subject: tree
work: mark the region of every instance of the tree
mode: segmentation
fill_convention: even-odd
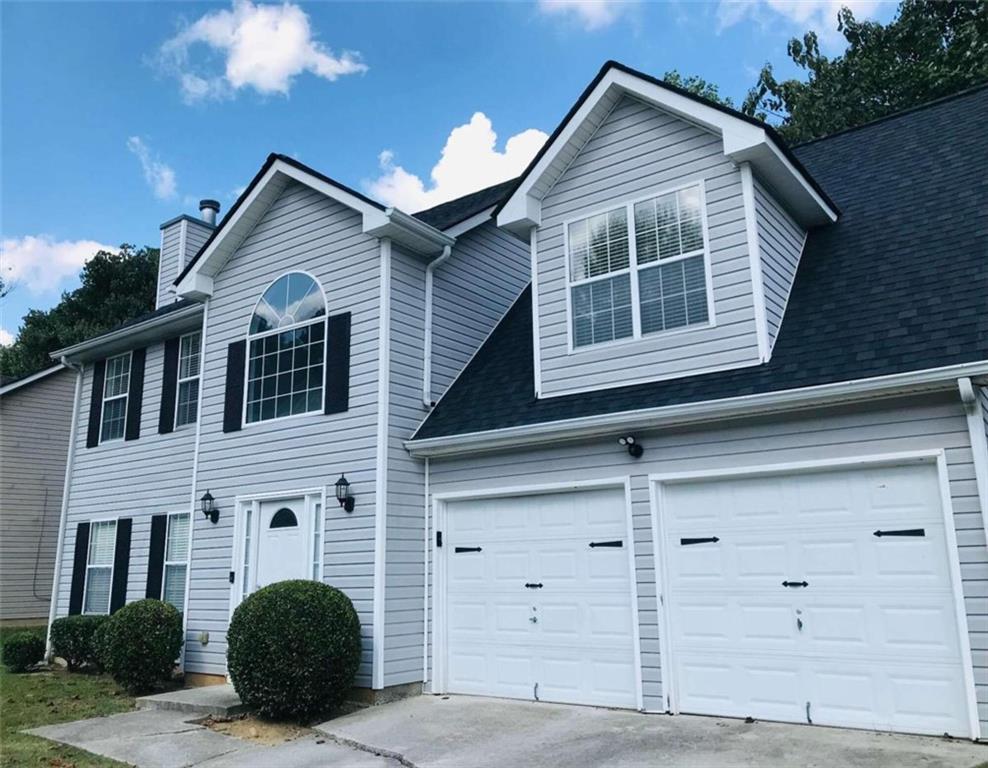
[[[155,302],[159,252],[157,248],[146,247],[136,250],[133,245],[123,244],[117,253],[99,250],[85,265],[82,271],[80,287],[70,292],[64,292],[58,305],[47,311],[31,310],[24,317],[18,336],[12,345],[0,348],[0,371],[4,378],[16,378],[36,372],[51,365],[50,352],[82,341],[153,309]]]
[[[663,81],[681,89],[731,108],[736,108],[731,97],[720,97],[718,86],[696,75],[684,76],[674,69],[666,72],[663,76]]]
[[[817,35],[810,30],[801,39],[790,39],[786,53],[807,76],[806,81],[795,79],[777,81],[770,63],[765,65],[754,88],[749,93],[741,109],[748,115],[763,111],[782,119],[778,129],[791,144],[835,133],[988,81],[988,0],[968,2],[942,2],[938,0],[902,0],[895,17],[889,24],[857,20],[847,6],[838,12],[838,28],[849,44],[843,54],[830,59],[820,53]]]

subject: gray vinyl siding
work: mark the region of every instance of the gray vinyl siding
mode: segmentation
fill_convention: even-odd
[[[433,288],[433,341],[432,400],[438,400],[469,360],[530,279],[530,253],[528,244],[497,228],[491,220],[458,237],[450,258],[435,270]]]
[[[757,231],[761,262],[770,348],[774,346],[782,320],[807,233],[756,178],[754,186]]]
[[[430,491],[438,493],[630,476],[633,513],[643,675],[646,710],[662,710],[659,635],[648,474],[763,465],[933,449],[945,450],[974,666],[980,719],[988,727],[988,556],[965,413],[957,395],[950,393],[741,421],[718,428],[698,428],[636,433],[646,451],[640,460],[631,459],[610,437],[552,447],[430,461]]]
[[[292,183],[283,191],[217,275],[209,305],[205,346],[202,424],[196,497],[210,489],[221,512],[216,526],[196,516],[191,573],[193,587],[188,614],[186,668],[193,672],[224,674],[231,591],[228,575],[231,565],[236,496],[324,487],[332,500],[332,485],[342,472],[349,478],[357,506],[349,515],[332,502],[326,505],[324,535],[324,579],[350,596],[362,624],[363,658],[356,684],[371,686],[377,401],[380,281],[378,240],[362,233],[360,214],[301,184]],[[335,415],[312,414],[248,425],[238,432],[223,433],[223,414],[228,344],[245,338],[253,308],[269,284],[285,272],[304,269],[320,281],[327,297],[329,315],[352,312],[349,411]],[[198,639],[200,632],[209,632],[209,644],[203,645]]]
[[[70,434],[76,374],[67,368],[0,396],[0,550],[0,622],[47,620]]]
[[[181,232],[183,221],[179,220],[161,230],[161,243],[159,257],[159,263],[156,308],[171,303],[175,298],[173,282],[179,274]]]
[[[185,249],[184,260],[181,266],[182,270],[188,263],[198,252],[212,233],[213,229],[204,223],[198,223],[194,221],[187,221],[186,245]],[[174,279],[177,278],[177,272]]]
[[[422,402],[425,264],[421,259],[405,253],[397,246],[393,249],[391,279],[391,362],[389,400],[389,418],[385,576],[385,607],[383,683],[385,687],[422,680],[422,671],[424,612],[424,513],[425,493],[423,464],[409,456],[403,445],[427,413]]]
[[[689,375],[701,370],[757,364],[758,352],[740,170],[724,156],[721,137],[627,96],[621,99],[542,201],[542,223],[538,231],[538,301],[542,397],[571,391],[619,385],[629,380],[651,380]],[[629,340],[568,352],[567,290],[564,238],[564,222],[700,179],[705,182],[715,326],[651,334],[638,341]]]
[[[151,520],[152,515],[189,510],[195,431],[195,425],[186,425],[169,434],[159,435],[157,431],[162,388],[164,353],[162,343],[147,347],[140,438],[130,441],[118,440],[87,448],[86,441],[92,385],[93,363],[85,364],[77,428],[61,571],[59,577],[57,616],[67,615],[77,524],[97,519],[132,518],[133,522],[128,579],[127,602],[145,597]],[[198,527],[201,521],[193,516],[194,524]]]

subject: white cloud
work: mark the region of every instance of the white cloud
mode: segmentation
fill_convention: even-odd
[[[635,0],[538,0],[538,9],[542,14],[575,20],[588,31],[592,31],[604,28],[614,23],[635,5]]]
[[[92,240],[56,240],[49,235],[42,234],[37,236],[27,236],[20,238],[4,239],[0,248],[0,263],[5,281],[24,288],[33,293],[39,294],[58,289],[64,280],[75,277],[86,261],[100,250],[116,251],[116,249]]]
[[[8,346],[14,343],[16,337],[6,329],[0,326],[0,346]]]
[[[298,6],[288,2],[278,5],[256,5],[249,0],[234,0],[232,8],[205,14],[162,45],[158,53],[158,65],[178,79],[184,100],[188,103],[231,97],[241,89],[250,87],[262,94],[288,94],[295,77],[306,72],[333,82],[341,76],[367,71],[358,53],[346,51],[337,56],[314,38],[307,14]],[[193,50],[204,46],[214,59],[218,56],[224,60],[222,71],[210,70],[201,56],[193,63]]]
[[[832,46],[842,44],[845,39],[837,32],[837,16],[842,7],[849,7],[858,19],[874,18],[882,8],[891,5],[892,0],[721,0],[717,8],[718,28],[723,30],[750,18],[766,29],[777,24],[780,16],[788,21],[801,32],[811,30],[816,31],[822,43]]]
[[[158,159],[142,139],[137,136],[132,136],[127,139],[127,147],[140,161],[144,177],[155,197],[162,200],[173,199],[176,195],[177,186],[175,173],[172,168]]]
[[[372,196],[390,205],[412,212],[424,209],[514,177],[521,173],[548,138],[547,134],[535,129],[528,129],[509,138],[500,152],[497,148],[497,136],[492,127],[491,121],[483,112],[475,112],[467,124],[455,127],[448,136],[439,160],[430,173],[430,185],[395,162],[394,153],[390,150],[382,151],[378,157],[382,173],[376,180],[365,183],[365,187]]]

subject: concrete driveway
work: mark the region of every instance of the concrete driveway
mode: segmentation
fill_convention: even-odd
[[[422,696],[371,708],[317,726],[338,743],[390,757],[415,768],[474,768],[518,766],[529,768],[667,766],[671,768],[795,768],[970,768],[988,760],[988,746],[964,741],[807,726],[688,716],[647,715],[625,711],[457,696],[443,697]]]

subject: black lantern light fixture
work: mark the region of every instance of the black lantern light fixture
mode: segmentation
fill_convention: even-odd
[[[633,435],[629,435],[620,437],[618,441],[620,445],[626,447],[630,456],[636,459],[641,457],[644,451],[643,446],[639,443],[638,443]]]
[[[348,514],[354,510],[355,500],[350,491],[350,483],[342,473],[340,477],[336,482],[335,487],[336,497],[340,505]]]
[[[201,510],[207,520],[214,524],[218,523],[219,511],[215,504],[214,498],[207,489],[207,492],[200,498]]]

